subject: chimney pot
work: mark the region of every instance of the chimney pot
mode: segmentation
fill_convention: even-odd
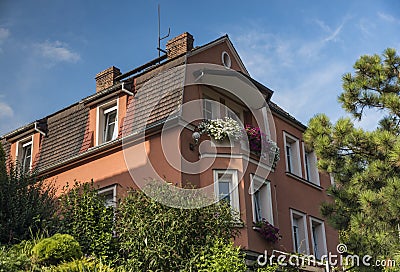
[[[103,71],[98,73],[95,78],[96,82],[96,92],[99,92],[113,86],[115,78],[120,75],[121,75],[120,69],[116,67],[112,66]]]
[[[186,32],[168,41],[166,45],[168,59],[170,59],[187,52],[192,50],[193,48],[193,44],[194,40],[193,36],[190,33]]]

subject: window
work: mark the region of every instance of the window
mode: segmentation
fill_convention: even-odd
[[[229,203],[233,210],[239,212],[240,210],[239,202],[238,185],[238,178],[236,170],[214,170],[214,188],[216,199],[226,201]]]
[[[305,151],[304,156],[305,174],[305,178],[309,181],[315,184],[320,185],[319,174],[317,167],[317,158],[315,154],[315,152],[309,152]]]
[[[213,106],[213,101],[208,98],[204,97],[203,102],[203,118],[206,119],[210,120],[214,118],[215,116],[215,110]]]
[[[273,224],[272,200],[271,195],[271,189],[270,182],[263,179],[257,176],[253,175],[252,174],[251,193],[253,193],[252,197],[253,219],[254,222],[262,221],[264,219],[268,221],[269,223]]]
[[[290,215],[291,214],[292,231],[293,247],[294,252],[295,252],[303,254],[309,254],[308,240],[307,236],[306,215],[300,212],[295,211],[291,209]]]
[[[113,140],[117,138],[118,134],[118,106],[116,102],[112,102],[114,103],[109,103],[99,107],[97,114],[98,118],[98,122],[97,133],[98,131],[97,140],[97,145],[105,143]]]
[[[98,194],[104,197],[106,207],[112,207],[116,208],[117,199],[116,196],[116,185],[114,185],[114,186],[101,189],[98,192]]]
[[[300,157],[299,142],[299,140],[298,139],[291,136],[284,132],[285,158],[286,156],[286,171],[301,177]]]
[[[310,217],[311,235],[313,252],[314,256],[318,259],[321,259],[322,256],[327,254],[327,251],[326,240],[324,222],[315,218]]]
[[[18,162],[21,164],[22,170],[25,174],[31,170],[32,162],[32,136],[28,139],[23,140],[17,143],[17,153],[16,157]]]

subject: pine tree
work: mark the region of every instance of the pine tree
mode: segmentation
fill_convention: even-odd
[[[385,49],[382,59],[379,55],[365,55],[360,57],[353,66],[354,74],[348,73],[343,76],[343,92],[339,97],[339,101],[345,110],[351,114],[354,118],[360,120],[365,117],[365,110],[376,110],[385,114],[374,131],[367,131],[356,127],[350,118],[341,118],[333,125],[325,114],[319,114],[310,120],[305,136],[306,144],[315,150],[319,159],[318,165],[321,170],[332,173],[336,184],[328,190],[335,200],[330,203],[324,203],[321,208],[321,212],[335,228],[339,230],[341,242],[346,244],[350,253],[361,255],[368,254],[377,259],[395,258],[400,253],[400,73],[400,58],[394,49]],[[370,271],[379,271],[378,267],[372,267]]]

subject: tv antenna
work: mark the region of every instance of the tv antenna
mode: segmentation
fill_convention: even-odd
[[[158,57],[160,57],[162,52],[166,54],[168,52],[162,49],[161,48],[161,44],[160,46],[161,41],[169,37],[170,33],[170,28],[168,28],[168,34],[162,37],[161,38],[160,29],[160,4],[158,4],[158,48],[157,46],[158,53]]]

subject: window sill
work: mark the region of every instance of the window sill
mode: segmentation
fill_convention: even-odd
[[[287,176],[291,177],[303,183],[312,187],[321,191],[324,189],[321,186],[311,182],[290,172],[285,172]]]

